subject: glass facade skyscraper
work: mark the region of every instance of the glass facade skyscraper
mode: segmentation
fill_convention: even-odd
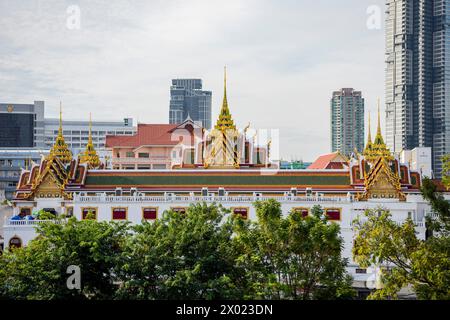
[[[432,147],[433,157],[433,169],[436,177],[440,177],[442,168],[441,159],[444,154],[450,153],[450,0],[386,0],[386,23],[386,142],[391,151],[398,152],[404,149],[412,149],[416,147]]]
[[[338,151],[347,156],[351,155],[355,149],[359,152],[362,153],[364,146],[364,100],[361,91],[356,91],[352,88],[344,88],[339,91],[334,91],[330,104],[331,126],[331,148],[332,152]]]
[[[202,90],[202,79],[172,79],[172,85],[170,88],[170,92],[169,123],[174,124],[182,123],[189,116],[192,120],[201,122],[203,127],[207,129],[211,129],[211,115],[212,93],[211,91],[206,91]]]

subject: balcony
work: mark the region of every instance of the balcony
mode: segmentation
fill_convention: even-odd
[[[161,157],[141,158],[137,158],[132,157],[128,158],[113,158],[112,161],[113,164],[129,164],[133,165],[138,164],[162,164],[171,163],[172,159],[169,157]]]
[[[66,220],[8,220],[5,222],[5,226],[12,226],[17,227],[15,226],[21,227],[34,226],[39,224],[46,223],[62,224],[66,223]]]
[[[306,196],[237,196],[178,196],[174,195],[158,196],[111,196],[107,195],[87,196],[76,194],[74,196],[74,203],[122,203],[126,202],[135,203],[146,203],[150,202],[159,203],[187,203],[204,202],[211,203],[215,202],[219,203],[223,202],[236,203],[252,203],[256,201],[261,201],[273,199],[283,203],[315,202],[349,203],[353,201],[350,198],[344,197],[328,197]]]

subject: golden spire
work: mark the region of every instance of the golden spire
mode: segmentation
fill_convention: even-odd
[[[215,129],[222,130],[220,131],[225,131],[228,129],[236,129],[235,125],[230,113],[228,105],[227,96],[226,71],[226,67],[224,67],[224,92],[223,101],[219,117],[215,126]]]
[[[380,100],[378,97],[378,116],[377,133],[374,142],[374,144],[380,145],[384,145],[384,140],[381,131],[380,113]]]
[[[388,160],[392,160],[393,159],[392,155],[386,145],[383,138],[381,130],[380,111],[380,99],[378,99],[378,115],[377,132],[373,142],[369,147],[369,140],[364,153],[366,160],[373,161],[379,157],[383,157]],[[369,138],[370,140],[370,119],[369,121]]]
[[[371,122],[370,113],[369,111],[368,126],[368,134],[367,143],[364,149],[363,153],[364,155],[368,155],[370,152],[372,148],[371,128]]]
[[[50,155],[48,156],[53,156],[58,157],[61,162],[64,163],[68,163],[70,162],[72,158],[72,154],[68,148],[67,144],[66,144],[63,136],[62,123],[62,104],[60,101],[60,109],[59,126],[58,135],[55,142],[50,151]]]
[[[87,143],[85,151],[79,155],[79,159],[80,163],[87,163],[89,169],[94,169],[99,167],[100,165],[100,160],[94,146],[92,139],[92,123],[91,114],[90,112],[89,125],[89,132],[88,143]]]

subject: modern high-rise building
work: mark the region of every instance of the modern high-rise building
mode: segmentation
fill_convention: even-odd
[[[405,149],[411,150],[416,147],[432,147],[433,170],[436,177],[440,177],[442,168],[441,159],[444,154],[450,153],[450,6],[450,0],[386,0],[386,81],[385,85],[386,101],[386,142],[391,151],[398,153]]]
[[[6,147],[19,148],[24,148],[43,147],[44,127],[44,101],[34,101],[33,104],[0,103],[0,148]]]
[[[356,149],[358,152],[362,152],[364,147],[364,100],[361,91],[356,91],[352,88],[344,88],[338,91],[334,91],[330,104],[331,126],[331,151],[334,152],[338,151],[347,156],[351,155]]]
[[[189,117],[196,122],[200,122],[203,127],[207,129],[211,129],[211,115],[212,93],[211,91],[206,91],[202,90],[202,79],[173,79],[170,89],[170,97],[169,124],[180,124]]]

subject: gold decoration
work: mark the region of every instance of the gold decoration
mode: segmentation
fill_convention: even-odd
[[[369,120],[369,133],[368,140],[367,144],[363,153],[366,161],[371,162],[375,162],[379,157],[383,157],[387,160],[392,160],[394,159],[391,153],[387,147],[385,143],[381,132],[380,113],[380,109],[379,98],[378,100],[378,120],[377,133],[375,138],[372,144],[371,140],[370,125],[370,117]]]
[[[88,169],[95,169],[99,167],[101,163],[98,155],[94,147],[92,139],[92,124],[91,115],[90,113],[89,128],[89,136],[87,145],[85,151],[79,155],[79,159],[80,163],[86,163],[88,167]]]
[[[398,199],[402,201],[406,201],[406,196],[401,190],[400,178],[397,173],[392,171],[388,164],[388,160],[382,157],[379,157],[365,178],[365,192],[361,195],[359,197],[360,200],[367,200],[372,198],[379,199],[386,199],[393,198]]]
[[[59,128],[58,135],[55,142],[50,151],[50,155],[58,157],[63,164],[65,164],[69,163],[72,159],[72,154],[64,140],[62,126],[62,107],[60,103],[60,109]]]
[[[223,169],[228,168],[239,168],[240,164],[239,161],[240,157],[238,145],[238,140],[240,139],[240,135],[231,116],[228,105],[226,86],[226,67],[224,70],[224,95],[221,110],[216,124],[209,134],[206,139],[204,168],[219,168]]]

